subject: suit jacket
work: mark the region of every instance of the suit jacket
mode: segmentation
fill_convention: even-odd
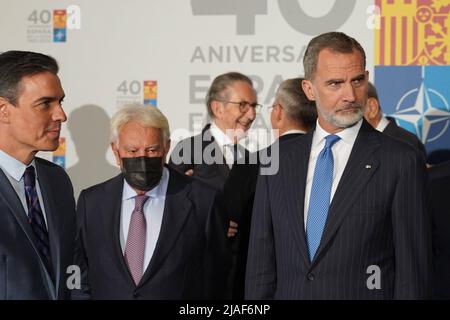
[[[450,160],[446,162],[442,163],[432,166],[428,168],[428,179],[430,182],[436,179],[442,178],[445,177],[450,176]]]
[[[406,143],[410,145],[414,148],[420,152],[426,162],[427,156],[426,150],[424,145],[417,137],[417,136],[410,132],[397,125],[394,119],[390,117],[386,117],[390,123],[386,127],[383,132],[384,133],[390,136]]]
[[[124,180],[121,174],[105,182],[81,191],[77,208],[79,223],[79,236],[76,256],[76,260],[82,268],[82,291],[74,293],[74,298],[111,299],[168,299],[172,300],[187,299],[220,298],[224,290],[228,258],[226,254],[226,232],[228,223],[217,205],[217,192],[203,183],[174,171],[170,169],[170,174],[160,234],[151,260],[139,284],[135,285],[124,258],[120,243],[120,223],[122,196]]]
[[[278,174],[261,176],[258,180],[252,220],[246,279],[246,299],[417,299],[429,296],[429,289],[431,262],[430,225],[425,211],[424,194],[424,164],[420,155],[409,146],[378,132],[364,120],[331,203],[320,245],[312,262],[309,258],[304,223],[304,204],[306,180],[313,132],[280,145],[280,165]],[[376,281],[380,280],[380,289],[369,289]]]
[[[18,196],[3,171],[0,169],[0,299],[65,299],[71,296],[66,284],[68,273],[66,273],[67,267],[73,264],[73,257],[76,225],[75,216],[75,204],[72,185],[67,175],[61,167],[40,158],[35,158],[35,165],[43,199],[47,221],[53,270],[55,274],[54,282],[36,248],[37,239],[28,221],[27,215]]]
[[[234,221],[238,223],[238,231],[235,237],[231,238],[230,240],[234,258],[234,264],[231,271],[232,283],[232,299],[244,299],[245,277],[245,272],[247,260],[247,254],[253,205],[260,164],[261,163],[259,153],[264,154],[271,155],[271,145],[267,149],[257,153],[259,155],[254,157],[258,160],[256,164],[251,163],[235,164],[232,168],[223,188],[230,220]],[[282,143],[291,139],[301,136],[301,133],[292,133],[280,137],[275,143]]]
[[[427,200],[429,213],[432,218],[432,236],[433,258],[433,298],[438,299],[450,299],[450,203],[449,199],[450,181],[450,162],[442,165],[442,169],[447,166],[448,174],[437,177],[430,181],[427,192]]]
[[[202,181],[221,191],[230,171],[230,169],[226,162],[221,149],[210,132],[210,123],[203,128],[201,134],[183,140],[177,144],[171,154],[169,165],[178,171],[184,174],[187,170],[194,169],[193,177]],[[244,148],[244,155],[247,159],[249,152]]]

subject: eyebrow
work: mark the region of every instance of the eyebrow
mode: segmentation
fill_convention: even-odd
[[[129,145],[124,145],[124,148],[127,149],[131,149],[140,148],[139,146],[132,144],[127,144]],[[159,148],[161,146],[158,142],[157,144],[150,145],[145,147],[145,149],[155,148]]]
[[[352,81],[357,80],[362,80],[366,78],[366,74],[364,73],[362,74],[361,74],[351,79]]]
[[[146,149],[155,148],[159,148],[161,146],[158,142],[157,144],[149,145],[151,146],[146,147]]]
[[[61,98],[53,96],[46,96],[39,98],[36,100],[35,99],[35,103],[38,103],[46,101],[58,101],[60,102],[64,100],[65,96],[64,94]]]
[[[345,81],[342,79],[330,79],[325,81],[326,84],[337,83],[341,83]],[[366,77],[365,73],[363,73],[351,78],[351,81],[360,80],[366,79],[364,78]]]

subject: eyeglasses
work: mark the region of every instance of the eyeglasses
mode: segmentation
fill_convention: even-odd
[[[217,100],[217,101],[225,103],[229,103],[239,105],[239,109],[241,113],[246,113],[250,108],[251,106],[257,113],[262,107],[262,105],[255,102],[256,103],[250,103],[246,101],[235,102],[231,101],[227,101]]]

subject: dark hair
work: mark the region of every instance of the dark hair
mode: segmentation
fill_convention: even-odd
[[[44,72],[50,72],[56,75],[58,73],[59,69],[57,62],[54,58],[40,53],[25,51],[8,51],[0,54],[0,96],[6,99],[13,105],[17,104],[19,85],[23,77],[30,76]]]
[[[211,118],[214,118],[214,115],[212,111],[211,106],[212,101],[217,100],[221,100],[228,99],[224,95],[225,91],[235,82],[241,81],[247,83],[253,87],[253,83],[251,79],[245,75],[238,72],[230,72],[218,76],[214,79],[207,93],[206,98],[206,104],[208,113]]]
[[[366,57],[365,52],[361,45],[353,38],[341,32],[328,32],[320,35],[312,39],[309,43],[303,59],[305,78],[309,80],[312,80],[316,71],[319,53],[324,49],[328,49],[334,52],[343,53],[352,53],[354,49],[359,52],[364,60],[364,69],[366,65]]]
[[[302,82],[305,78],[295,78],[291,79],[288,79],[282,82],[279,87],[276,94],[276,101],[282,105],[288,118],[296,122],[309,131],[314,125],[317,118],[317,111],[315,102],[308,99],[305,94],[302,88]]]
[[[377,91],[374,85],[370,82],[368,82],[368,98],[376,98],[374,99],[379,100]]]

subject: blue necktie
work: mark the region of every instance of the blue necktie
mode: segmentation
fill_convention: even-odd
[[[309,205],[307,220],[307,226],[306,230],[310,260],[312,261],[319,246],[326,221],[329,208],[332,183],[334,162],[333,155],[331,148],[340,138],[335,135],[329,135],[325,138],[326,140],[325,145],[318,156],[315,168],[311,191]]]
[[[39,201],[36,189],[36,183],[35,170],[33,166],[27,167],[23,176],[24,180],[25,192],[28,209],[28,216],[29,222],[34,233],[37,239],[36,246],[39,252],[43,258],[46,266],[52,276],[51,259],[49,241],[49,237],[42,210]]]

